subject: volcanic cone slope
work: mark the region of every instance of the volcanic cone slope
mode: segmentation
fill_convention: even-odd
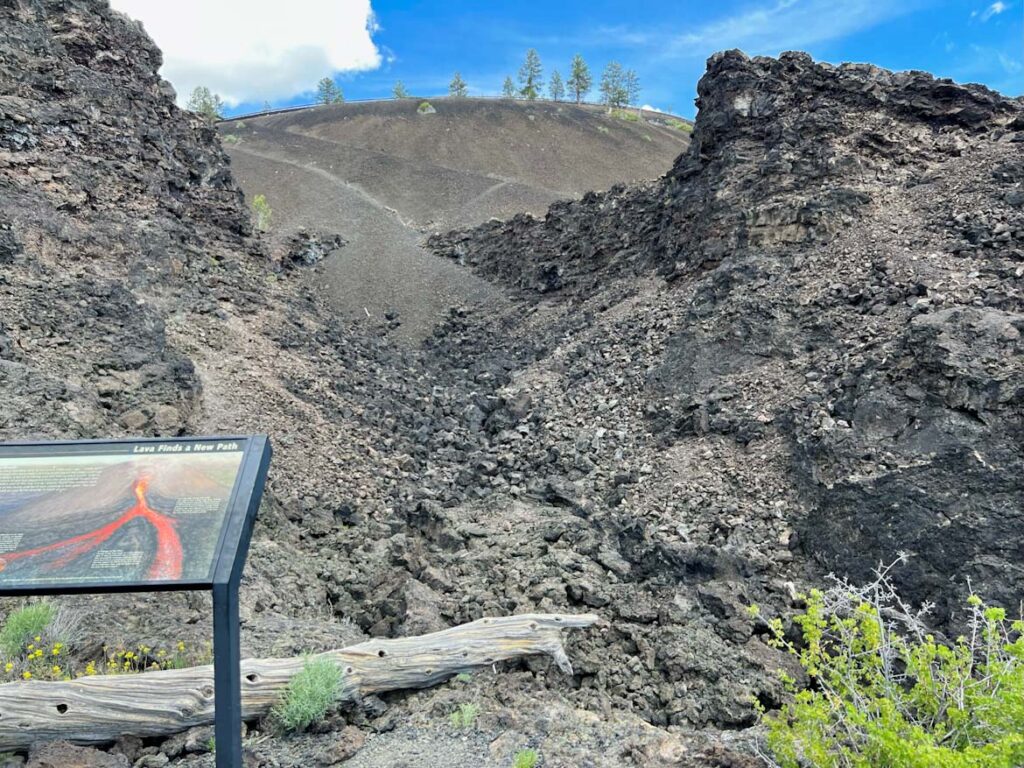
[[[552,202],[625,181],[654,178],[665,173],[687,142],[689,133],[674,126],[683,124],[658,113],[644,112],[644,121],[622,119],[594,106],[562,103],[457,98],[431,100],[432,112],[423,114],[418,99],[331,105],[220,123],[237,179],[250,198],[263,193],[273,210],[272,242],[285,243],[298,231],[339,233],[347,243],[328,260],[325,272],[334,306],[348,316],[365,320],[390,314],[401,318],[400,335],[419,340],[428,334],[450,306],[474,301],[501,301],[501,296],[488,283],[419,249],[425,232],[479,224],[491,217],[507,217],[523,211],[543,212]]]

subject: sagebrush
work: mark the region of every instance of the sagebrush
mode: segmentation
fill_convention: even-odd
[[[306,730],[313,724],[322,720],[334,705],[338,697],[342,681],[342,670],[336,662],[327,658],[306,659],[301,671],[292,677],[281,701],[272,709],[271,719],[280,730],[288,732],[301,732]]]

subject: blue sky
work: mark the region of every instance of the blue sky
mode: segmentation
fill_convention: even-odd
[[[254,10],[263,0],[245,0],[246,13],[223,14],[231,29],[217,29],[218,19],[207,20],[219,61],[203,61],[195,46],[195,21],[179,2],[167,20],[149,19],[150,9],[166,5],[140,0],[113,0],[114,4],[133,6],[169,59],[164,72],[180,92],[202,77],[217,91],[219,78],[231,68],[230,51],[232,45],[249,45],[250,62],[270,44],[281,48],[279,59],[268,72],[253,76],[255,65],[237,66],[223,88],[237,112],[251,111],[263,104],[257,87],[287,69],[289,77],[269,99],[275,106],[310,102],[310,91],[296,92],[326,74],[333,73],[348,99],[387,97],[399,78],[414,95],[432,96],[445,93],[453,72],[459,70],[474,95],[498,95],[505,75],[515,76],[527,48],[537,48],[547,75],[555,68],[565,77],[573,53],[582,53],[596,77],[612,58],[639,73],[642,102],[692,118],[695,87],[711,52],[736,46],[750,54],[775,55],[788,49],[806,50],[818,60],[870,62],[891,69],[920,69],[961,82],[980,82],[1009,95],[1024,95],[1024,0],[728,0],[724,2],[692,2],[688,0],[558,0],[506,2],[450,0],[268,0],[264,11]],[[193,2],[196,15],[235,1]],[[286,19],[289,23],[289,49],[277,39]],[[183,31],[176,51],[174,35],[163,27],[178,23]],[[325,49],[341,48],[319,58],[317,45]],[[257,19],[240,31],[239,18]],[[331,24],[317,23],[330,8]]]
[[[527,47],[537,48],[547,73],[557,68],[565,78],[572,55],[578,51],[597,72],[612,58],[638,71],[644,103],[692,117],[696,82],[703,73],[707,56],[719,48],[738,47],[751,54],[775,55],[786,49],[806,50],[818,59],[834,62],[866,61],[891,69],[920,69],[963,82],[980,82],[1010,95],[1024,95],[1024,0],[939,2],[909,1],[813,0],[757,2],[615,2],[592,0],[500,2],[379,0],[372,4],[380,29],[373,37],[384,55],[380,69],[338,78],[348,99],[387,96],[395,80],[401,79],[412,93],[428,95],[443,93],[454,71],[459,70],[474,95],[497,95],[506,74],[515,77]]]

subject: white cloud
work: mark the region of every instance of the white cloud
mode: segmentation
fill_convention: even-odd
[[[1006,73],[1011,74],[1018,74],[1024,71],[1024,65],[1017,59],[1000,52],[997,57],[1000,64]]]
[[[232,106],[242,102],[274,101],[312,90],[319,78],[336,73],[375,69],[381,65],[381,55],[371,36],[379,28],[368,0],[160,0],[110,0],[113,7],[142,22],[146,30],[165,54],[161,74],[173,84],[182,103],[197,85],[207,86]]]
[[[669,53],[674,56],[689,55],[703,57],[714,51],[738,47],[750,55],[778,53],[787,50],[802,50],[827,41],[839,39],[910,11],[918,4],[917,0],[894,3],[881,3],[874,0],[847,0],[837,3],[832,0],[776,0],[776,2],[747,10],[706,24],[691,32],[676,36],[669,45]]]
[[[991,4],[985,11],[981,13],[980,18],[981,22],[986,22],[992,17],[1000,14],[1007,10],[1009,6],[1000,0],[998,0]]]

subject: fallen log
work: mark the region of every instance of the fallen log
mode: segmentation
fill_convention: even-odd
[[[83,677],[70,681],[26,681],[0,685],[0,751],[26,748],[37,742],[60,739],[80,744],[106,743],[127,735],[143,737],[162,736],[214,722],[214,667],[206,666],[132,674]],[[548,654],[567,675],[573,670],[561,642],[561,629],[591,627],[599,618],[594,615],[525,614],[517,616],[481,619],[442,631],[409,638],[371,640],[350,647],[314,655],[334,659],[344,671],[338,701],[358,701],[361,696],[392,690],[430,687],[459,674],[514,658]],[[303,668],[305,658],[243,660],[241,667],[243,717],[248,720],[265,716],[284,693],[291,677]]]

